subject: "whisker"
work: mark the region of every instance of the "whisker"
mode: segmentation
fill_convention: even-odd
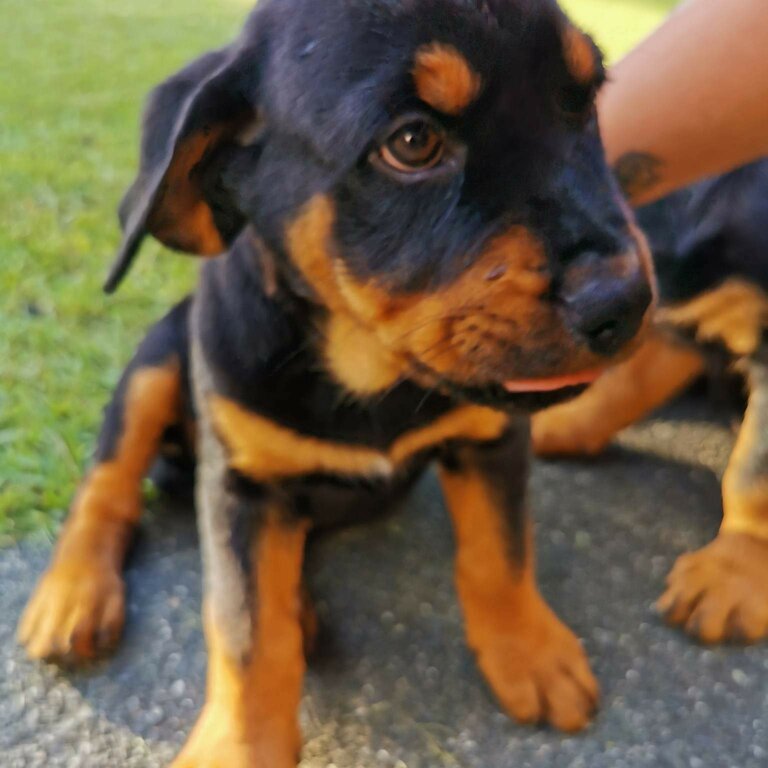
[[[424,396],[422,397],[415,410],[414,413],[417,414],[419,413],[421,409],[435,390],[433,387],[431,387],[426,389]]]

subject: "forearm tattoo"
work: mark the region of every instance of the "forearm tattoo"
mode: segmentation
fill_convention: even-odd
[[[620,157],[614,165],[614,171],[619,183],[627,197],[632,199],[641,195],[658,184],[661,180],[661,170],[664,164],[661,159],[651,154],[642,152],[629,152]]]

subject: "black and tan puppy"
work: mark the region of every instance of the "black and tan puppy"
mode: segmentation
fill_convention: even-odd
[[[640,212],[640,221],[652,242],[661,302],[654,331],[633,358],[605,374],[580,398],[537,415],[534,420],[534,444],[540,455],[599,453],[617,433],[683,389],[703,372],[711,355],[727,360],[746,380],[749,396],[745,419],[723,480],[724,520],[716,541],[698,552],[682,556],[668,578],[668,588],[658,606],[668,619],[702,641],[712,643],[728,640],[753,642],[768,636],[768,335],[768,160],[763,160],[687,189]]]
[[[236,43],[196,61],[154,91],[146,113],[140,174],[121,208],[126,239],[109,287],[113,289],[147,233],[184,252],[222,256],[204,265],[197,291],[151,330],[124,375],[107,413],[94,465],[77,496],[53,560],[22,620],[20,636],[32,657],[89,657],[115,643],[123,622],[124,592],[121,570],[128,541],[141,513],[140,481],[159,450],[179,444],[197,455],[197,495],[206,574],[204,617],[209,653],[208,703],[177,765],[282,768],[295,765],[300,746],[297,716],[304,670],[302,560],[307,531],[327,521],[359,519],[402,489],[435,458],[457,534],[457,580],[468,636],[485,676],[507,711],[522,722],[546,721],[569,731],[585,726],[597,700],[597,687],[577,638],[554,616],[537,591],[525,495],[530,433],[525,412],[574,396],[612,359],[628,351],[644,322],[651,297],[648,256],[627,217],[604,157],[592,102],[604,76],[597,50],[548,0],[262,0]]]

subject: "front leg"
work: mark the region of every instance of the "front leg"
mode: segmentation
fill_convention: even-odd
[[[658,606],[670,624],[684,626],[688,633],[705,643],[728,641],[755,642],[768,636],[768,362],[768,348],[764,345],[752,359],[743,363],[748,368],[749,402],[737,442],[723,480],[724,519],[717,539],[695,553],[681,555],[668,578],[667,589]]]
[[[127,368],[106,412],[95,456],[95,464],[81,485],[59,539],[52,562],[40,581],[25,610],[19,625],[18,638],[31,658],[74,662],[92,659],[114,648],[122,632],[125,619],[125,589],[123,567],[128,548],[142,513],[142,480],[160,448],[164,432],[180,419],[182,404],[182,370],[178,352],[167,340],[174,332],[171,315],[152,329]]]
[[[295,768],[299,760],[300,734],[297,720],[305,668],[302,631],[302,598],[301,575],[307,525],[294,516],[290,500],[276,489],[247,483],[233,475],[208,451],[200,472],[198,499],[205,568],[205,630],[209,654],[207,694],[203,711],[174,768]]]
[[[578,731],[586,726],[599,698],[598,687],[579,641],[546,604],[535,583],[532,535],[526,512],[526,490],[529,467],[529,430],[527,421],[520,421],[500,440],[491,444],[464,444],[451,450],[441,466],[442,485],[455,528],[457,541],[456,579],[469,645],[476,654],[480,668],[502,705],[512,717],[522,723],[547,722],[565,731]]]

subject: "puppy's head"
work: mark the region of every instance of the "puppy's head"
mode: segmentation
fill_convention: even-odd
[[[592,380],[607,363],[628,349],[644,323],[652,295],[649,258],[623,204],[604,157],[593,102],[604,76],[599,52],[549,0],[262,0],[236,44],[198,60],[154,92],[147,114],[140,175],[122,206],[125,242],[108,287],[115,287],[146,232],[182,251],[219,254],[247,223],[253,227],[274,253],[287,280],[346,328],[359,328],[411,377],[483,400],[516,399],[524,405],[546,405]]]

